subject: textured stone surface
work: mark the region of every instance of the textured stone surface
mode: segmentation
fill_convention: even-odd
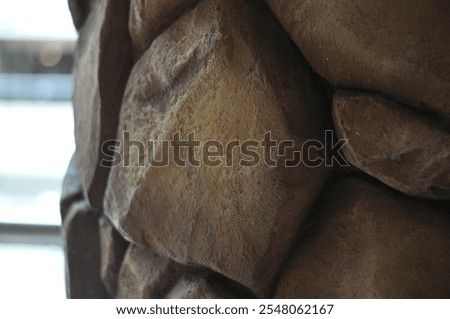
[[[388,0],[288,0],[284,1],[274,0],[266,0],[283,26],[291,36],[315,70],[335,86],[349,88],[364,88],[377,91],[394,97],[406,103],[431,110],[450,120],[450,47],[449,35],[450,31],[450,2],[446,0],[401,0],[393,2]]]
[[[82,190],[80,174],[76,159],[76,155],[74,154],[70,162],[65,176],[63,182],[60,200],[60,206],[61,216],[62,220],[64,220],[72,204],[77,201],[83,199],[83,190]]]
[[[183,275],[165,297],[169,299],[218,299],[250,297],[252,295],[247,294],[243,291],[236,290],[227,283],[225,279],[209,272],[191,272]]]
[[[293,140],[298,148],[307,139],[323,140],[324,136],[323,111],[323,91],[315,85],[310,72],[285,33],[274,27],[272,17],[261,3],[254,1],[223,1],[205,0],[160,35],[134,67],[128,83],[121,114],[119,133],[130,132],[130,139],[141,141],[169,139],[178,130],[183,139],[192,131],[201,142],[214,138],[225,145],[232,140],[263,139],[264,133],[271,131],[273,140]],[[303,165],[293,168],[271,167],[261,164],[255,167],[240,166],[238,162],[244,158],[234,151],[235,161],[231,166],[207,167],[207,165],[179,167],[171,161],[167,167],[139,166],[137,161],[146,155],[138,152],[136,147],[129,149],[122,143],[121,154],[130,156],[130,168],[120,164],[112,169],[105,200],[106,210],[112,220],[130,240],[184,264],[193,264],[210,268],[248,287],[260,296],[267,293],[292,239],[321,187],[327,171],[322,168],[310,169]],[[160,160],[162,149],[158,148],[156,158]]]
[[[63,224],[63,232],[65,239],[66,267],[66,284],[68,297],[73,298],[107,298],[108,295],[103,285],[100,274],[100,251],[98,213],[92,210],[84,199],[73,203],[68,212]]]
[[[67,296],[71,298],[104,298],[108,297],[100,278],[100,262],[99,231],[98,222],[99,214],[89,206],[84,198],[81,184],[80,175],[75,155],[71,159],[63,184],[60,205],[64,238],[65,242],[66,264],[66,282]]]
[[[73,20],[73,22],[77,30],[78,30],[82,27],[86,20],[88,16],[92,6],[92,1],[90,0],[68,0],[68,3],[69,7]]]
[[[450,297],[450,210],[447,202],[433,199],[449,199],[450,42],[449,0],[356,0],[244,0],[68,0],[74,23],[80,35],[76,53],[74,106],[77,151],[64,182],[61,200],[61,211],[66,241],[68,296],[75,298],[111,297],[134,298],[207,298],[274,297],[306,298],[319,297]],[[294,140],[298,148],[307,139],[322,140],[330,119],[329,94],[335,91],[333,115],[338,137],[350,139],[344,151],[355,168],[375,177],[380,183],[361,172],[359,177],[349,177],[345,169],[323,186],[331,170],[300,166],[295,168],[237,165],[249,156],[227,151],[221,159],[236,158],[232,165],[178,167],[173,161],[161,169],[146,163],[145,149],[139,154],[136,140],[161,142],[179,131],[183,140],[192,131],[200,142],[213,139],[225,144],[233,140],[262,140],[265,132],[271,131],[273,140]],[[116,154],[111,147],[105,155],[100,150],[104,141],[129,133]],[[109,171],[110,155],[120,155],[121,163]],[[155,157],[160,160],[165,146],[157,145]],[[386,184],[409,195],[428,199],[407,198]],[[319,85],[312,70],[325,78]],[[183,147],[180,154],[184,161],[189,152]],[[263,149],[254,147],[255,153],[262,158]],[[137,62],[130,77],[131,64]],[[193,154],[200,159],[199,148]]]
[[[100,247],[101,255],[101,277],[105,287],[111,296],[115,296],[117,291],[117,284],[119,272],[126,252],[129,244],[118,232],[111,223],[107,217],[102,216],[99,220]]]
[[[134,53],[135,57],[141,57],[156,37],[165,30],[178,18],[185,12],[196,5],[200,0],[131,0],[130,9],[130,20],[129,24],[130,32],[134,47]]]
[[[97,209],[101,208],[109,167],[99,165],[103,159],[108,160],[108,156],[101,152],[103,141],[116,138],[118,116],[124,89],[131,65],[131,42],[128,30],[128,19],[129,1],[123,0],[114,1],[108,0],[100,0],[94,2],[87,19],[80,30],[75,60],[75,85],[73,99],[75,122],[75,134],[78,162],[81,172],[83,187],[91,205]]]
[[[448,209],[444,211],[427,206],[424,202],[411,200],[357,178],[346,178],[333,186],[322,201],[323,205],[318,213],[321,218],[310,233],[300,243],[294,256],[281,276],[275,296],[277,298],[429,298],[435,297],[450,298],[450,234],[448,230],[450,226],[450,213]]]
[[[350,91],[342,91],[335,94],[333,101],[333,117],[337,134],[339,138],[349,139],[344,148],[345,157],[354,165],[368,174],[393,187],[409,195],[440,199],[450,199],[450,134],[437,123],[422,116],[410,109],[376,96]]]
[[[135,245],[130,245],[126,253],[120,272],[118,280],[118,285],[117,298],[129,298],[133,299],[140,298],[163,298],[167,292],[180,276],[180,269],[174,262],[167,258],[159,256],[146,249],[141,248]]]

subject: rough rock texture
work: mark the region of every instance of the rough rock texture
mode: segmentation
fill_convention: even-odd
[[[337,87],[369,89],[392,96],[408,104],[428,109],[450,120],[450,44],[449,38],[450,30],[450,2],[446,0],[400,0],[395,2],[388,0],[284,0],[266,0],[281,23],[316,71]]]
[[[63,226],[63,233],[65,240],[66,268],[66,292],[68,297],[73,298],[104,298],[108,297],[100,278],[100,258],[99,235],[98,222],[99,214],[89,206],[83,195],[80,174],[75,156],[73,156],[68,168],[63,184],[60,203],[61,215]]]
[[[71,159],[65,176],[63,182],[60,201],[60,206],[61,216],[62,220],[64,220],[72,204],[77,201],[83,199],[83,191],[81,183],[80,174],[76,159],[76,154],[74,154]]]
[[[129,24],[130,32],[134,47],[134,55],[138,58],[142,56],[156,37],[165,30],[177,19],[185,12],[189,9],[194,7],[200,0],[130,0],[130,17]]]
[[[101,268],[100,266],[102,280],[106,289],[111,296],[115,296],[117,291],[117,282],[120,269],[129,244],[118,232],[111,223],[107,217],[102,216],[99,220],[100,234]]]
[[[118,280],[118,285],[117,298],[162,298],[180,276],[180,269],[174,262],[167,258],[159,256],[147,250],[134,245],[130,245],[126,253],[120,272]]]
[[[447,129],[407,108],[373,95],[349,91],[342,91],[334,94],[333,105],[333,117],[337,134],[340,139],[348,139],[348,143],[344,147],[344,152],[348,161],[363,171],[390,186],[412,196],[442,199],[450,199],[450,135]]]
[[[79,37],[75,61],[75,85],[73,99],[75,122],[75,134],[78,164],[81,170],[82,182],[85,193],[92,206],[98,209],[102,209],[103,196],[109,171],[108,165],[101,165],[102,160],[109,160],[108,152],[102,153],[102,144],[109,139],[114,139],[116,135],[118,116],[124,89],[131,65],[131,42],[128,30],[128,20],[129,0],[100,0],[94,2],[90,12],[79,32]]]
[[[78,31],[81,27],[82,27],[86,20],[92,7],[92,1],[90,0],[68,0],[68,4],[72,15],[74,25]]]
[[[159,142],[170,139],[178,130],[184,140],[190,132],[195,132],[195,138],[203,142],[209,139],[218,140],[224,145],[233,140],[262,140],[265,133],[271,131],[272,138],[278,140],[293,140],[298,148],[307,139],[323,140],[325,126],[320,112],[324,110],[323,91],[316,85],[309,70],[285,33],[271,27],[274,22],[264,6],[257,2],[206,0],[176,22],[156,39],[148,50],[135,66],[130,76],[120,117],[119,137],[130,131],[130,140]],[[248,287],[260,296],[265,296],[270,288],[279,266],[299,225],[322,186],[327,170],[322,167],[311,169],[302,164],[295,168],[271,167],[262,164],[255,167],[238,165],[243,156],[234,151],[235,161],[229,166],[210,167],[206,165],[179,167],[171,159],[166,167],[151,167],[136,147],[129,148],[124,139],[120,150],[125,163],[112,168],[105,200],[105,210],[115,224],[130,240],[184,264],[193,264],[210,268]],[[163,148],[158,147],[156,158],[161,159]],[[126,156],[131,158],[131,167],[127,167]],[[257,151],[262,158],[262,149],[258,147]],[[197,148],[196,158],[201,159]],[[173,158],[172,148],[169,159]]]
[[[107,298],[108,295],[103,285],[100,274],[100,254],[99,231],[98,222],[99,214],[90,208],[85,199],[74,203],[69,210],[64,221],[63,225],[65,241],[65,251],[67,258],[66,268],[67,273],[66,278],[66,282],[67,296],[71,298]]]
[[[177,264],[169,259],[149,252],[147,249],[141,248],[135,245],[130,245],[125,257],[118,279],[118,289],[117,298],[170,298],[174,299],[225,298],[248,298],[253,296],[246,289],[224,277],[208,270],[188,267]]]
[[[429,206],[425,202],[411,200],[357,178],[345,178],[334,185],[322,200],[323,205],[318,213],[321,219],[299,245],[294,256],[288,265],[278,284],[275,297],[280,298],[447,298],[450,294],[450,232],[450,215],[448,210],[443,211]]]
[[[279,298],[348,297],[450,297],[449,125],[450,121],[450,2],[446,0],[340,0],[68,0],[79,37],[76,55],[74,105],[77,151],[66,176],[61,197],[61,212],[66,241],[68,297],[171,298],[226,298],[275,297]],[[350,140],[343,150],[354,167],[325,167],[337,161],[320,162],[338,150],[337,137],[331,138],[332,116],[338,136]],[[302,153],[303,164],[288,168],[284,164],[307,139],[310,153]],[[269,152],[259,143],[269,131],[273,142],[294,141],[295,150],[285,143]],[[179,149],[170,148],[163,141],[178,143]],[[118,138],[120,146],[108,141]],[[159,168],[162,158],[169,163]],[[326,134],[326,147],[320,148]],[[173,141],[177,131],[180,141]],[[202,144],[210,139],[209,148]]]
[[[210,272],[201,272],[195,271],[193,272],[184,274],[176,284],[165,297],[169,299],[223,299],[232,298],[232,299],[249,297],[250,295],[241,290],[240,291],[235,289],[231,286],[222,278]]]

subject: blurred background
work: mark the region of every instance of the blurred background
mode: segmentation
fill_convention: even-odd
[[[73,81],[71,73],[76,36],[66,0],[14,0],[0,2],[0,276],[0,298],[65,298],[63,241],[60,232],[59,199],[63,176],[75,147],[73,135],[73,117],[70,100],[72,93]]]

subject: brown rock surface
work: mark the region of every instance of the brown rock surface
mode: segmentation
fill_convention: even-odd
[[[98,230],[98,222],[99,214],[89,206],[84,198],[80,178],[80,174],[75,156],[73,156],[64,179],[61,196],[60,206],[63,225],[63,233],[65,241],[66,265],[66,284],[67,296],[71,298],[104,298],[108,297],[100,278],[100,252]]]
[[[422,116],[410,109],[376,96],[350,91],[342,91],[335,94],[333,102],[333,115],[336,131],[339,138],[349,140],[343,149],[347,160],[363,171],[390,186],[409,195],[437,199],[450,199],[450,133],[437,123]]]
[[[76,154],[74,154],[70,162],[65,176],[63,182],[60,200],[60,205],[61,217],[63,221],[68,213],[70,208],[72,204],[78,201],[83,199],[83,189],[82,191],[80,172],[77,163],[76,158]]]
[[[227,284],[225,279],[220,277],[215,274],[206,272],[197,272],[185,273],[165,297],[168,299],[224,299],[231,298],[233,299],[245,297],[250,297],[250,295],[246,295],[243,291],[235,290],[234,288]]]
[[[427,206],[426,202],[412,200],[371,184],[359,178],[345,178],[334,185],[323,199],[323,204],[318,213],[321,218],[310,233],[301,241],[294,256],[281,276],[275,296],[277,298],[440,298],[450,298],[450,234],[448,230],[450,226],[450,212]]]
[[[134,53],[135,57],[141,57],[156,37],[165,30],[177,19],[185,12],[196,5],[200,0],[131,0],[130,7],[130,19],[129,24],[130,32],[134,47]]]
[[[118,117],[124,89],[131,65],[131,42],[128,31],[128,21],[129,1],[123,0],[116,1],[108,0],[100,0],[94,2],[88,17],[80,30],[76,56],[75,71],[75,85],[73,99],[75,122],[75,133],[78,163],[81,171],[83,188],[91,205],[97,209],[101,209],[106,182],[109,171],[108,167],[99,165],[103,159],[108,161],[109,157],[101,152],[102,143],[116,137]]]
[[[90,0],[68,0],[68,4],[72,17],[74,25],[78,31],[81,27],[82,27],[86,20],[91,10],[92,5],[92,1]]]
[[[324,108],[323,91],[316,85],[310,72],[284,32],[275,27],[270,14],[262,4],[256,1],[229,1],[207,0],[201,2],[194,10],[182,17],[154,41],[149,49],[134,67],[127,88],[121,113],[119,133],[130,132],[130,139],[144,142],[150,140],[161,142],[179,131],[183,140],[191,131],[199,141],[214,139],[225,144],[232,140],[263,139],[264,133],[271,131],[273,140],[294,140],[297,147],[308,139],[324,139],[324,123],[321,114]],[[328,171],[322,168],[309,169],[302,164],[295,168],[269,167],[261,163],[255,167],[241,166],[237,162],[244,157],[233,152],[236,161],[231,166],[207,167],[207,165],[179,167],[172,162],[166,167],[138,166],[138,161],[145,157],[133,147],[130,151],[122,144],[121,155],[130,155],[131,167],[117,166],[112,169],[105,199],[105,209],[115,224],[132,241],[182,263],[210,268],[244,285],[260,296],[267,295],[279,267],[300,224],[320,190]],[[156,158],[161,159],[162,148],[158,148]],[[200,159],[198,149],[194,155]]]
[[[119,272],[126,252],[129,244],[118,232],[111,223],[107,217],[103,216],[99,220],[100,247],[101,255],[101,277],[105,287],[111,296],[115,296],[117,291],[117,284]]]
[[[90,207],[85,200],[81,200],[74,203],[69,210],[63,224],[63,232],[65,239],[66,267],[66,280],[67,294],[69,298],[107,298],[108,295],[103,285],[100,274],[100,245],[98,220],[100,215]]]
[[[135,245],[130,245],[127,251],[121,267],[118,282],[117,298],[127,299],[148,298],[163,298],[167,292],[180,276],[180,269],[174,262],[167,258],[158,256],[146,249],[141,248]]]
[[[446,0],[400,0],[396,1],[384,0],[288,0],[284,1],[274,0],[266,0],[281,23],[316,71],[337,87],[370,89],[392,96],[408,104],[426,108],[450,120],[450,49],[450,2]]]

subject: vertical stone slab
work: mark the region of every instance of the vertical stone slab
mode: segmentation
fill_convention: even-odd
[[[104,287],[100,274],[100,243],[98,221],[100,215],[89,207],[86,201],[78,201],[72,205],[63,224],[63,233],[65,238],[66,266],[66,280],[67,294],[69,298],[79,299],[96,298],[108,298],[109,296]]]
[[[102,148],[103,143],[108,140],[116,138],[118,118],[124,90],[131,66],[131,42],[128,29],[129,0],[99,0],[91,3],[89,12],[79,31],[79,36],[75,59],[75,85],[73,97],[73,101],[75,120],[75,136],[77,151],[77,158],[82,178],[82,183],[86,196],[93,207],[101,210],[106,183],[109,172],[108,162],[101,162],[109,159],[108,148]]]
[[[61,218],[64,222],[66,216],[68,213],[70,208],[73,203],[83,199],[83,191],[81,183],[80,174],[76,158],[76,154],[74,154],[71,159],[63,181],[60,200],[60,206]]]
[[[100,243],[101,259],[101,277],[106,289],[111,296],[115,296],[117,291],[117,283],[121,266],[128,248],[129,244],[118,232],[111,223],[107,217],[103,216],[99,220]]]
[[[68,298],[107,298],[108,295],[104,288],[100,274],[100,249],[98,221],[100,214],[89,206],[83,195],[80,174],[75,156],[74,156],[69,165],[63,184],[60,205],[62,221],[63,235],[65,241],[66,267],[66,290]]]
[[[91,10],[93,1],[89,0],[68,0],[68,4],[72,17],[74,25],[78,31],[81,27],[82,27],[86,20]]]

